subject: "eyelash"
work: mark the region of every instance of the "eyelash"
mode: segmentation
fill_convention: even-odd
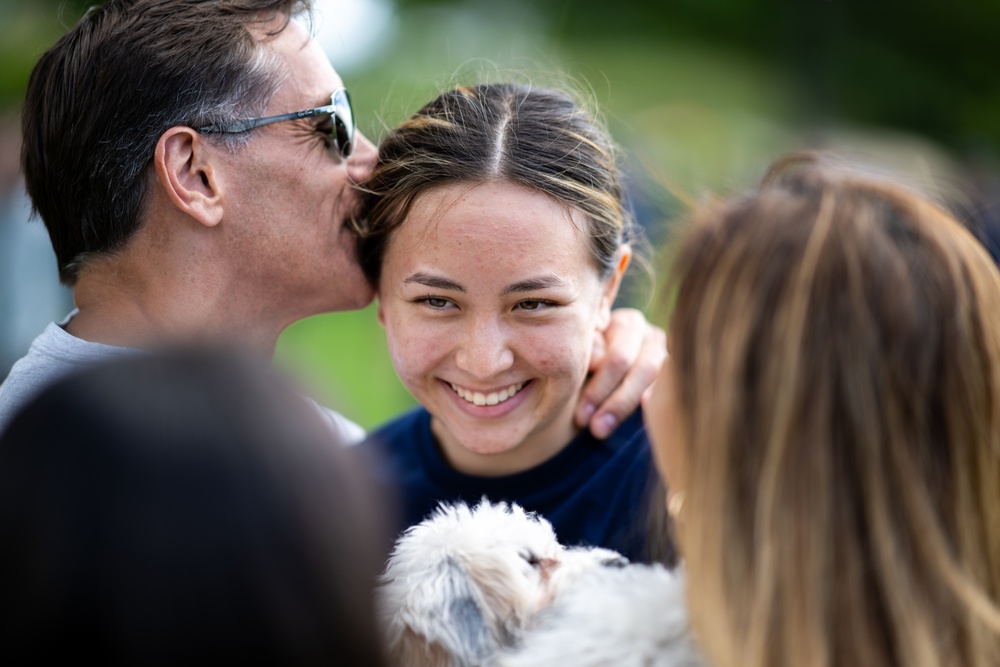
[[[441,297],[437,297],[428,295],[416,299],[416,303],[424,304],[435,310],[442,310],[453,303],[448,299]],[[441,302],[441,305],[435,305],[431,302]]]
[[[542,299],[529,299],[517,303],[517,307],[521,310],[530,312],[534,312],[557,306],[555,302]],[[524,307],[525,304],[534,304],[536,307],[530,308]]]

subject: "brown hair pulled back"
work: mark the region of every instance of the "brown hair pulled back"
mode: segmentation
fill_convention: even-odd
[[[603,128],[567,94],[560,91],[509,83],[459,87],[441,94],[389,134],[379,147],[379,163],[368,183],[368,228],[361,243],[361,262],[368,278],[377,285],[383,258],[393,231],[404,221],[415,198],[434,187],[463,182],[507,181],[532,188],[584,213],[588,221],[589,250],[602,277],[609,274],[615,265],[616,255],[630,228],[630,217],[626,209],[612,142]]]

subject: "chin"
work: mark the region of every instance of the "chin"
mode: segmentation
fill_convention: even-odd
[[[363,309],[373,302],[375,295],[375,290],[359,272],[357,276],[353,276],[347,279],[339,279],[342,288],[331,295],[331,300],[324,312],[337,312]]]
[[[364,289],[360,290],[351,304],[341,310],[359,310],[365,308],[373,302],[375,295],[375,290],[365,280],[364,285],[365,285]]]
[[[515,435],[501,439],[496,438],[495,429],[485,429],[480,433],[449,429],[449,433],[453,434],[454,439],[464,450],[474,454],[495,455],[509,452],[518,448],[523,440],[519,435]]]
[[[481,434],[463,432],[444,426],[446,430],[451,433],[454,440],[465,452],[476,455],[495,457],[515,452],[523,445],[526,436],[518,434],[499,440],[495,436],[496,427],[484,429],[485,433]]]

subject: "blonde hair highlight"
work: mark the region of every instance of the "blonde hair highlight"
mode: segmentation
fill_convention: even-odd
[[[945,211],[904,188],[825,163],[813,156],[794,156],[775,166],[754,194],[704,209],[680,238],[673,260],[671,284],[676,301],[670,329],[672,362],[686,462],[685,520],[677,529],[687,564],[692,625],[714,667],[824,667],[828,666],[985,667],[1000,664],[1000,272],[980,244]]]

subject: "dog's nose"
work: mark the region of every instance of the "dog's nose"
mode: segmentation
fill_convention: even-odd
[[[539,559],[538,565],[543,581],[547,581],[558,567],[561,565],[561,561],[555,558],[547,557]]]

